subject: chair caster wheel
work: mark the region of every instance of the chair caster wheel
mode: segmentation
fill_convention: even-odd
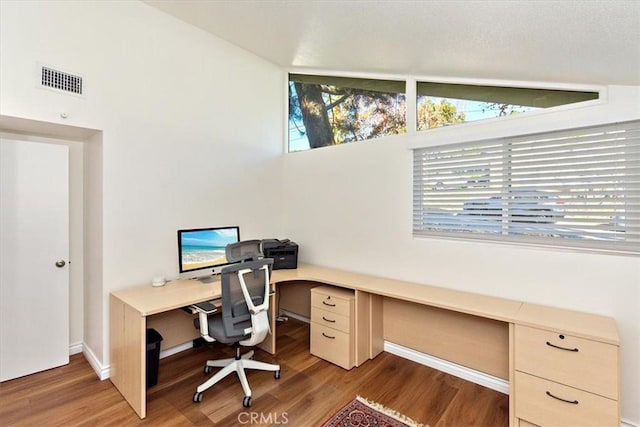
[[[275,371],[274,372],[274,378],[276,379],[280,379],[281,377],[281,371],[279,370]]]
[[[193,397],[193,402],[195,403],[199,403],[201,402],[203,397],[203,393],[201,392],[196,392]]]
[[[204,374],[208,374],[212,372],[213,368],[213,367],[206,365],[205,364],[204,370]]]
[[[243,399],[243,407],[245,407],[247,408],[251,406],[251,396],[245,396]]]

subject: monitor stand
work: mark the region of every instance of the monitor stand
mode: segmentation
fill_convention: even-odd
[[[206,284],[214,282],[217,280],[218,280],[218,276],[214,275],[209,275],[205,276],[202,276],[197,278],[198,281]]]

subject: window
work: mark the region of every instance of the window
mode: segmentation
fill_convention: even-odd
[[[531,135],[424,148],[414,150],[414,215],[413,228],[415,236],[443,236],[550,245],[640,254],[640,120],[608,125]]]
[[[370,139],[389,135],[406,133],[406,111],[405,88],[405,81],[383,80],[296,74],[289,74],[289,151],[297,151]]]
[[[457,84],[452,84],[429,82],[417,82],[417,129],[421,130],[491,118],[519,114],[536,110],[590,100],[598,99],[598,92],[560,90]]]

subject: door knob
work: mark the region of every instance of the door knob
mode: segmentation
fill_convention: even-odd
[[[59,268],[61,268],[65,266],[66,264],[67,263],[63,260],[58,260],[57,262],[56,260],[55,266]]]

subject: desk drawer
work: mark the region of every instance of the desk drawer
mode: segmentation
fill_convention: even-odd
[[[312,322],[311,324],[310,353],[335,364],[345,369],[351,369],[354,365],[354,347],[351,338],[351,334],[346,333]]]
[[[311,306],[311,322],[312,322],[347,333],[350,333],[352,329],[351,322],[351,317],[345,316],[321,309],[315,306]]]
[[[618,396],[618,350],[617,346],[534,328],[516,325],[515,330],[515,369],[521,371],[617,400]]]
[[[541,426],[577,426],[586,427],[619,426],[617,402],[610,399],[550,381],[520,372],[516,372],[515,379],[515,416]]]
[[[354,297],[353,291],[349,291],[344,289],[327,286],[319,286],[321,287],[316,287],[311,290],[311,305],[330,312],[344,316],[351,316],[351,309],[353,305]]]

